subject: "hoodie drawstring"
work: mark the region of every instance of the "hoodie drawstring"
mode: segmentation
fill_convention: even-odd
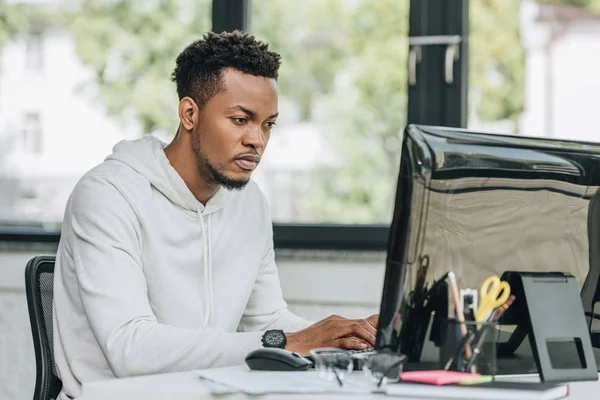
[[[207,219],[207,230],[208,234],[207,249],[209,255],[208,258],[208,269],[209,273],[208,275],[209,279],[210,297],[210,315],[214,317],[215,313],[214,308],[214,297],[212,269],[212,250],[211,227],[211,215],[213,214],[208,214]]]
[[[212,278],[211,245],[210,213],[207,217],[207,223],[205,224],[202,212],[199,208],[197,211],[200,221],[204,245],[203,254],[204,268],[205,310],[205,317],[203,325],[204,329],[208,326],[212,314],[214,314],[213,297]]]

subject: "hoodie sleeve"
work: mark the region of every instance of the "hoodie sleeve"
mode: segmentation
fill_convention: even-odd
[[[141,251],[143,239],[139,221],[133,209],[124,196],[104,178],[86,178],[78,184],[69,202],[67,213],[67,226],[63,227],[73,259],[76,281],[70,284],[78,286],[82,308],[97,341],[115,376],[119,377],[179,371],[230,365],[243,364],[247,353],[261,346],[262,332],[243,333],[222,331],[215,329],[188,329],[159,323],[150,306],[141,258]]]
[[[250,298],[239,325],[239,330],[244,332],[259,331],[270,329],[280,329],[292,333],[303,329],[314,323],[293,314],[288,308],[283,297],[274,254],[272,221],[268,209],[268,205],[261,192],[263,211],[265,218],[265,250],[258,275]]]

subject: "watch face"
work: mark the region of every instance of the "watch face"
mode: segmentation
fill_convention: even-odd
[[[265,343],[269,346],[276,347],[280,346],[283,344],[285,337],[283,333],[279,331],[270,331],[265,334],[264,339]]]

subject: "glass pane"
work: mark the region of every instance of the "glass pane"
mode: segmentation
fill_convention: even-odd
[[[275,222],[345,223],[389,223],[398,170],[399,152],[399,138],[406,121],[407,94],[406,83],[406,64],[409,2],[393,0],[311,0],[296,2],[285,0],[252,0],[252,33],[282,55],[279,83],[280,117],[255,178],[267,195]]]
[[[211,0],[116,1],[108,0],[27,1],[11,0],[0,5],[0,225],[28,224],[56,229],[61,222],[66,201],[78,179],[88,170],[101,162],[111,151],[113,145],[121,139],[132,139],[150,132],[169,140],[177,126],[177,95],[170,77],[178,53],[188,44],[211,28]]]
[[[486,131],[599,142],[600,114],[598,110],[597,94],[600,89],[600,2],[593,0],[536,0],[470,1],[470,50],[469,99],[470,105],[469,128]]]

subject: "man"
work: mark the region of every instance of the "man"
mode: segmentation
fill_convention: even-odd
[[[271,221],[266,200],[250,176],[260,161],[278,116],[277,77],[281,57],[249,35],[238,33],[209,34],[186,48],[177,58],[173,77],[179,97],[179,126],[176,136],[168,146],[151,136],[133,141],[121,141],[103,163],[88,172],[77,184],[67,204],[55,272],[54,350],[58,371],[63,383],[62,400],[79,397],[82,383],[93,380],[242,364],[247,353],[262,346],[280,347],[306,354],[312,348],[333,346],[359,350],[373,345],[377,315],[363,321],[332,316],[313,325],[289,312],[283,299],[274,258]]]

